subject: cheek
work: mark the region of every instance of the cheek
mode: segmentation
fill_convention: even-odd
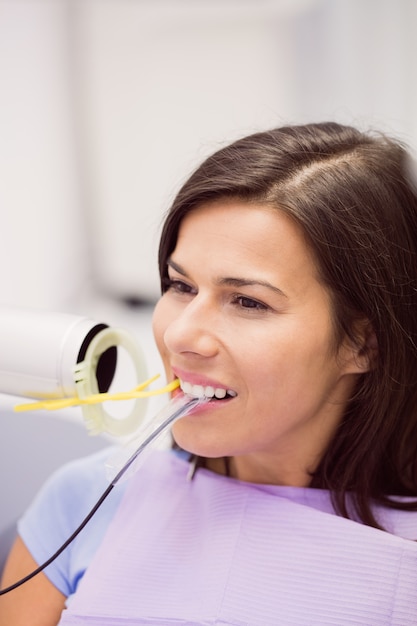
[[[165,305],[164,304],[163,296],[158,302],[155,307],[152,320],[152,325],[153,333],[156,345],[160,354],[163,359],[166,353],[166,350],[164,342],[164,336],[169,323]]]

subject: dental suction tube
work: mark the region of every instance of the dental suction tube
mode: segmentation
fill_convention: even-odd
[[[84,397],[90,394],[107,392],[113,380],[117,364],[117,347],[122,346],[129,354],[134,364],[138,382],[146,376],[145,360],[138,345],[126,331],[110,328],[107,324],[69,314],[0,307],[0,393],[38,399],[48,399],[77,396]],[[93,434],[103,431],[116,435],[129,434],[135,430],[143,416],[146,406],[144,400],[136,401],[132,412],[121,420],[108,414],[102,406],[84,407],[83,412],[88,427]]]

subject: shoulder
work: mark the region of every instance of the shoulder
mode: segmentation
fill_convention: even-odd
[[[112,448],[108,447],[90,456],[71,461],[55,471],[43,485],[22,520],[22,523],[27,516],[41,509],[45,512],[63,515],[67,519],[78,519],[80,515],[87,514],[89,509],[108,486],[108,482],[106,478],[105,464],[107,459],[112,452]]]
[[[78,527],[105,491],[109,485],[106,477],[105,462],[114,449],[109,447],[95,454],[68,463],[52,474],[43,486],[30,506],[18,523],[18,532],[36,562],[40,565],[53,555]],[[73,592],[78,580],[82,575],[101,541],[124,493],[123,484],[112,490],[91,520],[74,541],[47,569],[45,573],[60,591],[68,596]]]
[[[406,510],[395,508],[390,508],[378,506],[375,510],[377,520],[389,533],[398,537],[414,541],[417,541],[417,510]],[[403,500],[407,501],[407,499],[395,498],[400,501]]]
[[[56,489],[62,487],[73,488],[78,489],[80,485],[80,479],[83,479],[83,488],[81,491],[85,493],[87,487],[87,493],[92,489],[106,485],[105,463],[115,448],[112,445],[91,455],[70,461],[62,466],[52,474],[50,478],[45,482],[44,489]]]

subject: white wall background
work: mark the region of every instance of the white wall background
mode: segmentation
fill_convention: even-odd
[[[157,298],[156,251],[160,221],[176,188],[198,161],[221,144],[252,130],[286,123],[331,118],[362,126],[375,125],[415,143],[417,139],[416,23],[417,2],[409,0],[0,0],[0,303],[70,311],[88,308],[91,298]]]

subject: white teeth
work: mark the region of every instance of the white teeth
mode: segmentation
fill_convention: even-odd
[[[192,395],[196,397],[200,398],[204,397],[204,387],[200,385],[194,385],[192,388]]]
[[[182,390],[185,394],[200,398],[203,397],[211,398],[216,397],[217,399],[221,399],[225,398],[227,394],[232,397],[236,397],[237,393],[232,390],[227,390],[224,388],[215,388],[211,386],[193,385],[186,381],[180,381],[180,385]]]
[[[205,389],[205,396],[209,398],[211,398],[215,395],[215,391],[214,387],[210,386],[207,386]]]
[[[192,394],[192,386],[190,383],[181,381],[180,385],[183,392],[190,395]]]

